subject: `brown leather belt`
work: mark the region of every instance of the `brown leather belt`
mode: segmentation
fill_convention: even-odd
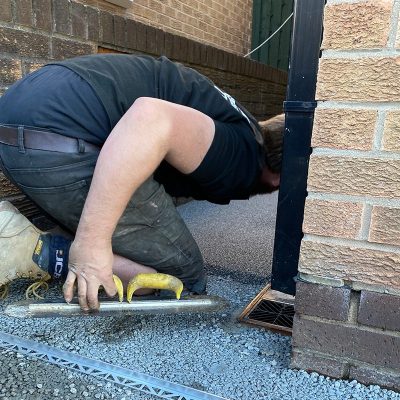
[[[100,152],[100,147],[80,139],[76,139],[51,132],[27,129],[22,127],[18,128],[19,127],[4,126],[0,125],[0,143],[23,148],[69,153]]]

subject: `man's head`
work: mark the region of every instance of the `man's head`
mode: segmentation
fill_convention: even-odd
[[[282,160],[283,136],[285,125],[285,114],[280,114],[270,119],[259,122],[264,140],[264,148],[266,156],[266,165],[263,170],[258,183],[255,189],[255,193],[261,194],[264,193],[271,193],[278,189],[280,184],[280,175]]]
[[[282,158],[283,140],[283,136],[285,125],[285,115],[281,114],[274,117],[264,121],[259,122],[261,129],[264,141],[264,148],[266,155],[266,163],[271,171],[279,173],[281,170]]]

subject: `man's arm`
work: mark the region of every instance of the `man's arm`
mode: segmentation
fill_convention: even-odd
[[[183,173],[190,173],[199,166],[210,146],[214,136],[214,123],[212,119],[198,111],[187,107],[152,98],[139,98],[117,124],[104,144],[97,162],[92,182],[81,217],[74,242],[71,247],[69,272],[64,287],[64,296],[66,301],[71,301],[73,294],[73,284],[78,278],[78,295],[81,308],[85,310],[98,308],[98,289],[101,284],[109,295],[115,294],[115,287],[112,278],[112,254],[111,239],[117,223],[133,193],[155,170],[163,159]]]

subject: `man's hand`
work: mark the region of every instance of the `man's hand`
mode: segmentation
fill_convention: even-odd
[[[93,311],[98,310],[99,306],[98,297],[99,286],[103,286],[108,296],[113,297],[116,293],[116,288],[113,280],[112,273],[113,256],[111,243],[104,245],[94,245],[86,241],[75,239],[71,246],[69,254],[69,271],[63,287],[64,297],[67,303],[73,299],[74,284],[77,279],[78,287],[78,297],[80,306],[83,311]]]

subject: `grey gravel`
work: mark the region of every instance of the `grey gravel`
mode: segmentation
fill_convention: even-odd
[[[47,364],[41,361],[18,354],[12,351],[0,350],[0,374],[5,378],[0,379],[0,398],[27,399],[38,399],[38,400],[58,398],[63,399],[78,399],[84,397],[90,399],[97,398],[122,400],[122,399],[132,395],[132,391],[122,390],[118,387],[107,387],[104,382],[98,387],[99,381],[96,379],[75,373],[71,373],[66,369],[53,365]],[[154,396],[143,395],[137,392],[133,398],[141,400],[156,399]],[[71,388],[71,378],[75,382]]]
[[[10,297],[0,304],[0,325],[2,331],[123,367],[236,400],[365,400],[400,400],[400,394],[374,386],[367,387],[356,382],[343,381],[289,369],[291,347],[289,337],[278,335],[263,329],[239,324],[236,317],[263,287],[269,272],[273,244],[264,238],[273,237],[273,221],[265,212],[272,214],[276,196],[269,198],[256,197],[247,203],[247,216],[242,201],[225,207],[206,206],[202,203],[186,204],[181,210],[200,245],[208,265],[209,277],[208,292],[230,299],[230,308],[219,314],[195,314],[113,317],[88,317],[40,319],[15,319],[2,314],[3,306],[21,299],[28,282],[20,281],[12,284]],[[103,381],[9,351],[2,350],[0,354],[0,399],[123,399],[152,400],[156,397]],[[61,297],[61,286],[52,284],[46,298]],[[257,231],[252,233],[248,218],[256,223]],[[258,252],[262,248],[264,252],[261,257]]]

